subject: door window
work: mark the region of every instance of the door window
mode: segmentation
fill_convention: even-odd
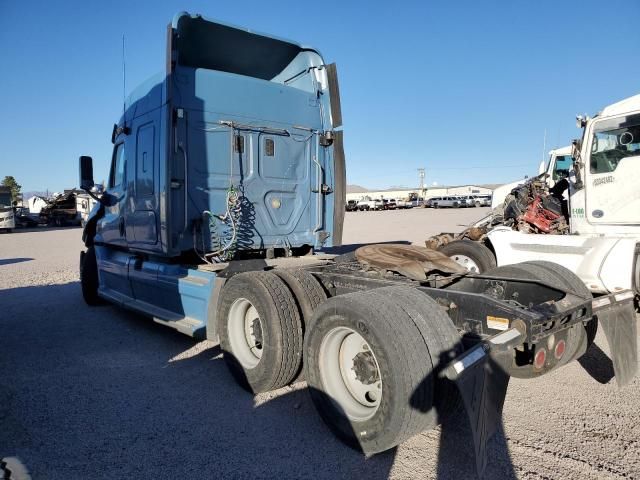
[[[124,143],[120,143],[114,148],[109,185],[110,188],[116,187],[122,185],[124,181],[125,169],[125,154]]]
[[[613,172],[623,158],[630,157],[635,157],[640,155],[640,115],[633,115],[620,119],[605,120],[596,126],[592,140],[590,166],[590,172],[595,174]]]
[[[560,155],[556,157],[555,163],[552,174],[552,180],[556,181],[569,176],[569,172],[571,168],[573,160],[571,155]]]

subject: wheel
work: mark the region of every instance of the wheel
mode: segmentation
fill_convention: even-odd
[[[303,332],[306,324],[312,316],[316,308],[327,299],[327,293],[319,282],[312,274],[304,270],[298,269],[275,269],[273,272],[280,277],[291,291],[294,297],[298,307],[302,322]]]
[[[474,205],[476,208],[481,207],[481,203],[478,201],[476,201]]]
[[[564,285],[569,287],[574,292],[581,296],[588,298],[592,298],[591,292],[581,279],[571,271],[561,265],[547,261],[531,261],[524,264],[528,264],[541,266],[554,273]],[[597,319],[593,319],[584,325],[587,339],[587,349],[593,344],[598,330],[598,323]]]
[[[482,273],[488,270],[496,267],[496,260],[494,255],[486,246],[481,243],[463,239],[465,240],[455,240],[444,245],[437,250],[440,251],[461,265],[467,268],[471,273]]]
[[[220,346],[224,354],[224,359],[231,373],[241,386],[251,392],[258,393],[273,390],[289,384],[299,371],[302,359],[302,325],[295,299],[283,281],[272,272],[254,271],[237,274],[226,282],[220,293],[218,308]]]
[[[310,273],[304,270],[298,269],[275,269],[273,272],[281,278],[290,290],[294,297],[297,305],[301,320],[303,336],[306,327],[316,309],[327,299],[328,295],[318,280]],[[296,374],[295,382],[304,380],[304,376],[302,373],[302,363],[299,370]]]
[[[382,452],[396,446],[415,434],[434,427],[458,404],[453,385],[444,383],[437,375],[462,349],[459,336],[450,319],[438,304],[425,294],[409,287],[385,287],[330,298],[319,307],[310,322],[305,340],[305,373],[312,399],[320,415],[335,434],[347,444],[367,454]]]
[[[561,290],[569,290],[585,298],[591,298],[592,294],[579,277],[569,270],[556,263],[545,261],[529,261],[516,264],[499,267],[486,273],[498,275],[513,276],[513,278],[534,279],[541,281]],[[569,330],[567,340],[568,349],[565,353],[561,364],[565,364],[582,356],[594,341],[598,329],[597,319],[593,319],[585,325],[579,325]]]
[[[83,298],[88,305],[92,306],[96,306],[103,303],[102,299],[98,296],[98,290],[99,284],[97,262],[94,247],[89,247],[86,252],[80,252],[80,280]]]

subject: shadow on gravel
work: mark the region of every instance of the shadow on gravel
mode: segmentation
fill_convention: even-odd
[[[388,478],[395,457],[392,451],[369,459],[337,441],[318,416],[305,388],[299,385],[255,398],[240,388],[230,375],[215,344],[207,341],[199,342],[136,314],[111,306],[89,308],[82,300],[79,282],[65,284],[0,290],[2,345],[0,360],[0,457],[19,457],[34,478],[65,479],[134,478],[138,479],[285,478],[367,478],[372,480]]]
[[[597,344],[593,343],[584,355],[578,359],[578,362],[593,379],[602,384],[608,384],[615,376],[612,360],[607,355]]]
[[[238,386],[226,368],[218,346],[208,341],[199,342],[133,313],[111,306],[89,308],[82,300],[79,282],[58,285],[28,287],[0,291],[2,345],[0,360],[0,457],[19,457],[34,478],[63,479],[135,478],[139,479],[210,478],[347,478],[388,479],[395,463],[396,448],[369,458],[339,442],[319,417],[304,385],[300,384],[254,398]],[[437,469],[433,474],[439,479],[475,478],[473,445],[466,416],[461,413],[442,425]],[[489,445],[489,465],[484,478],[514,478],[504,435],[500,429]],[[411,452],[412,462],[420,466],[422,454]],[[414,475],[399,463],[397,475]]]
[[[511,459],[503,429],[502,412],[510,377],[503,370],[491,357],[486,356],[484,361],[465,368],[462,378],[455,382],[443,376],[443,370],[464,348],[463,342],[459,342],[456,346],[440,353],[438,363],[434,364],[432,373],[423,380],[413,393],[409,405],[423,414],[432,416],[439,425],[440,433],[437,467],[437,479],[513,479],[517,478]],[[429,410],[423,408],[425,391],[435,391],[439,393]],[[460,390],[467,392],[468,404],[463,399]],[[487,439],[486,450],[481,448],[482,441]]]
[[[26,262],[34,260],[33,258],[8,258],[6,259],[0,259],[0,266],[18,263]]]

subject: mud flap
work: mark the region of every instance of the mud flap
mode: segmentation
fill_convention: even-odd
[[[478,476],[482,477],[487,464],[487,446],[488,442],[501,425],[503,407],[510,377],[500,365],[500,360],[504,361],[503,354],[507,353],[514,344],[519,344],[522,340],[521,333],[513,329],[502,333],[471,349],[458,358],[444,370],[444,374],[447,378],[455,383],[460,393],[470,424],[473,440],[477,472]]]
[[[597,318],[604,331],[610,350],[615,375],[618,386],[622,387],[628,384],[636,374],[638,365],[637,344],[637,321],[633,301],[619,303],[597,311]]]

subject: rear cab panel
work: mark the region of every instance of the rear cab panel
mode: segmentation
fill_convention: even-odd
[[[208,302],[214,289],[215,273],[195,270],[201,256],[233,238],[233,251],[262,257],[269,248],[293,252],[340,245],[344,210],[344,159],[339,111],[331,101],[340,102],[334,67],[325,65],[318,51],[284,40],[183,13],[176,15],[168,28],[166,70],[136,88],[127,100],[125,112],[113,134],[114,146],[105,206],[97,210],[96,235],[87,239],[87,246],[95,244],[100,282],[99,292],[103,297],[166,321],[188,318],[182,283],[192,276],[210,275],[210,282],[186,282]],[[232,211],[228,208],[228,197],[235,192],[241,200]],[[207,307],[195,316],[202,322],[207,321]],[[221,221],[235,215],[236,222]]]

